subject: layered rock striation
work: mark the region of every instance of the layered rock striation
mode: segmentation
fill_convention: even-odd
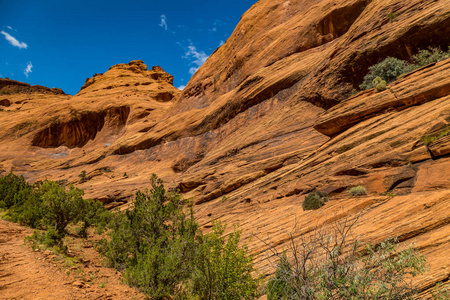
[[[90,77],[76,96],[38,92],[0,95],[0,137],[0,171],[21,173],[31,180],[43,179],[64,180],[85,189],[87,196],[99,199],[111,207],[129,201],[136,190],[146,188],[151,174],[156,172],[170,188],[177,188],[187,197],[194,197],[197,218],[206,231],[217,218],[229,223],[240,223],[246,237],[256,234],[259,238],[251,239],[250,248],[256,256],[255,261],[262,272],[271,273],[273,269],[265,258],[271,252],[267,245],[286,248],[290,230],[299,224],[295,238],[311,232],[311,225],[326,221],[329,225],[363,210],[355,232],[366,242],[377,243],[389,237],[398,236],[402,247],[412,243],[428,257],[429,272],[415,282],[425,299],[438,281],[448,282],[450,274],[449,256],[450,154],[450,59],[435,63],[405,75],[381,92],[369,90],[350,96],[362,81],[369,67],[389,56],[410,60],[417,51],[431,46],[446,49],[450,43],[450,7],[447,1],[321,0],[261,0],[245,13],[228,41],[215,51],[197,72],[182,92],[172,86],[173,77],[157,66],[149,70],[141,60],[111,67],[107,72]],[[321,212],[304,212],[301,207],[304,197],[314,189],[330,193],[330,200]],[[353,185],[365,185],[368,196],[351,198],[346,190]],[[88,181],[80,184],[78,176],[82,170],[87,172]]]

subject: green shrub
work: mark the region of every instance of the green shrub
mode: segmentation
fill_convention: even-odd
[[[99,170],[104,171],[102,172],[108,173],[112,172],[112,171],[109,166],[107,166],[99,168]]]
[[[64,245],[63,241],[64,235],[51,228],[45,232],[46,231],[42,232],[36,229],[31,236],[27,236],[24,240],[30,242],[33,249],[39,249],[42,245],[45,249],[50,248],[62,253],[67,253],[68,247]]]
[[[425,269],[425,258],[411,248],[401,251],[396,251],[396,241],[386,241],[376,246],[367,246],[364,251],[357,251],[360,247],[358,240],[349,240],[353,237],[351,229],[357,221],[348,219],[337,224],[330,230],[324,226],[315,229],[308,237],[291,234],[291,238],[288,243],[290,247],[280,254],[273,248],[274,255],[278,258],[275,274],[268,282],[266,286],[268,300],[289,299],[297,300],[302,299],[410,299],[414,292],[410,278],[423,273]]]
[[[355,186],[349,189],[348,193],[352,196],[359,196],[366,195],[367,193],[366,188],[360,185],[356,186]]]
[[[78,176],[79,178],[80,176],[80,181],[78,182],[83,183],[89,180],[88,179],[86,176],[86,171],[83,170]]]
[[[431,291],[433,299],[440,300],[446,300],[450,299],[450,286],[448,285],[445,287],[442,286],[442,282],[439,282]]]
[[[87,237],[87,229],[92,226],[95,226],[96,232],[102,233],[111,221],[112,216],[111,212],[106,209],[100,201],[84,200],[87,201],[83,204],[86,206],[82,208],[82,216],[78,220],[82,223],[78,232],[76,233],[82,237]]]
[[[87,215],[92,208],[90,200],[83,199],[84,192],[81,190],[72,186],[69,186],[67,191],[57,183],[52,181],[47,181],[41,186],[40,190],[42,194],[42,207],[45,212],[44,219],[45,224],[50,228],[54,228],[58,232],[62,234],[66,229],[67,225],[81,221],[86,221]]]
[[[415,69],[416,67],[404,61],[397,58],[392,57],[388,57],[379,63],[369,67],[369,71],[364,78],[363,82],[360,86],[360,89],[363,90],[369,89],[373,87],[373,80],[378,77],[385,81],[387,84],[396,80],[398,76],[402,74],[407,73]]]
[[[29,227],[34,228],[44,229],[45,227],[44,217],[45,213],[44,207],[42,205],[41,193],[39,188],[41,183],[39,182],[25,188],[18,192],[18,198],[22,199],[20,205],[19,203],[11,207],[8,211],[6,215],[7,218],[12,221]]]
[[[443,52],[440,48],[436,48],[430,47],[429,49],[425,50],[420,50],[417,54],[413,56],[415,63],[417,67],[421,67],[429,64],[441,61],[445,59],[450,58],[450,47],[448,52]]]
[[[253,299],[257,298],[257,289],[259,284],[259,280],[252,277],[252,272],[255,271],[252,264],[252,259],[247,253],[247,248],[239,246],[241,232],[236,230],[229,234],[226,241],[223,235],[225,227],[220,224],[220,222],[216,222],[211,233],[203,236],[202,241],[197,252],[192,282],[192,293],[200,299],[222,299],[230,300]]]
[[[129,284],[137,287],[152,299],[165,299],[173,296],[177,299],[237,299],[254,299],[259,282],[251,276],[253,269],[251,258],[247,254],[246,247],[239,247],[240,231],[235,231],[229,235],[227,239],[223,238],[224,229],[219,222],[215,224],[211,234],[202,235],[194,218],[192,207],[186,206],[187,202],[174,192],[166,192],[161,180],[153,174],[150,190],[137,192],[133,206],[124,212],[118,212],[113,215],[110,225],[109,240],[102,240],[98,245],[99,250],[106,256],[111,266],[125,272],[125,279]]]
[[[440,129],[439,131],[432,134],[424,135],[421,139],[425,146],[427,146],[432,143],[450,134],[450,126],[447,125]]]
[[[11,173],[0,178],[0,207],[8,210],[5,216],[8,220],[22,224],[33,228],[46,229],[52,228],[62,235],[65,235],[65,230],[68,224],[73,223],[82,222],[82,235],[85,235],[87,228],[92,225],[105,227],[110,214],[101,203],[83,199],[82,197],[85,192],[70,185],[67,190],[57,182],[49,181],[43,182],[39,181],[32,185],[29,185],[22,176],[17,176]]]
[[[387,19],[388,18],[390,22],[392,22],[397,18],[397,14],[395,12],[391,12],[387,15]]]
[[[15,205],[20,205],[24,203],[26,199],[22,197],[25,196],[19,192],[30,188],[30,186],[25,180],[23,176],[17,176],[11,172],[5,176],[0,178],[0,208],[8,209]]]
[[[279,258],[274,276],[270,278],[268,282],[266,287],[267,299],[290,299],[296,296],[295,286],[290,282],[293,277],[294,279],[294,271],[291,264],[288,260],[286,252],[283,252]]]
[[[373,80],[372,85],[373,83],[373,88],[378,92],[386,90],[386,88],[387,84],[385,80],[384,80],[379,77],[377,77]]]
[[[191,207],[187,208],[187,213],[182,212],[187,201],[182,200],[177,193],[166,193],[162,181],[154,175],[151,179],[151,190],[144,192],[137,191],[133,206],[123,214],[118,212],[113,219],[109,242],[103,242],[102,249],[112,266],[125,272],[125,277],[128,283],[138,288],[153,299],[162,299],[178,292],[179,284],[190,276],[193,269],[193,262],[197,245],[198,225],[195,221]]]
[[[308,194],[302,204],[303,210],[314,210],[319,208],[323,206],[328,200],[328,194],[324,192],[319,191],[315,191]]]
[[[362,91],[374,87],[378,86],[374,84],[374,78],[375,80],[378,76],[388,84],[396,80],[401,75],[412,71],[428,64],[441,61],[450,57],[450,46],[447,52],[443,51],[439,48],[430,47],[428,50],[420,50],[417,54],[413,56],[414,64],[409,63],[409,62],[392,57],[388,57],[379,63],[369,67],[369,71],[365,76],[362,84],[359,86]],[[392,21],[396,16],[392,15]]]

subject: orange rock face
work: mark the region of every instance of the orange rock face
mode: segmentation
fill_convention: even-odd
[[[107,72],[88,79],[78,94],[73,97],[55,92],[11,90],[0,95],[0,138],[0,172],[14,171],[31,180],[41,179],[64,180],[85,189],[87,196],[99,199],[111,207],[128,201],[136,190],[145,188],[152,172],[163,178],[168,187],[178,188],[186,197],[193,197],[197,216],[203,228],[210,228],[212,220],[219,218],[228,223],[240,223],[245,235],[254,234],[280,248],[285,246],[286,234],[296,223],[301,225],[300,236],[324,216],[345,209],[335,220],[364,208],[360,223],[355,229],[365,242],[376,243],[389,237],[398,236],[402,246],[413,242],[427,257],[429,272],[415,282],[426,298],[435,282],[448,280],[450,273],[450,157],[449,131],[450,113],[450,59],[427,66],[404,76],[379,93],[369,90],[350,97],[351,91],[360,84],[369,67],[388,56],[409,60],[420,49],[436,45],[445,50],[450,43],[450,6],[446,0],[435,1],[299,0],[260,0],[246,13],[227,42],[213,53],[182,92],[172,86],[173,77],[157,66],[149,70],[141,60],[111,67]],[[331,196],[322,213],[302,211],[301,205],[305,195],[316,189],[327,191]],[[250,246],[261,272],[273,272],[264,257],[270,252],[260,240],[252,238]],[[350,198],[345,190],[359,183],[367,188],[369,196]],[[86,171],[89,181],[79,184],[80,171]],[[396,18],[386,17],[392,11]]]

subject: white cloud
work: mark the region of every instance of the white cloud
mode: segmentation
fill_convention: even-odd
[[[4,31],[1,31],[0,33],[4,35],[6,40],[12,45],[12,46],[17,47],[20,49],[25,48],[25,49],[29,46],[26,43],[22,42],[20,42],[14,37]]]
[[[198,70],[201,65],[203,65],[208,58],[209,56],[205,54],[205,52],[197,50],[197,48],[191,43],[187,48],[185,54],[186,55],[182,57],[190,60],[190,63],[195,66],[190,68],[189,73],[192,75]]]
[[[28,62],[26,69],[24,71],[25,76],[28,78],[28,74],[32,72],[32,68],[33,66],[31,62]]]
[[[14,29],[10,26],[5,26],[9,29],[12,30]]]
[[[223,44],[226,43],[222,40],[219,42],[219,46],[225,45]]]
[[[185,90],[183,89],[187,86],[183,85],[181,85],[177,88],[180,90]]]
[[[191,67],[189,70],[189,74],[194,75],[199,68],[200,67]]]
[[[221,20],[217,19],[216,19],[213,24],[212,28],[208,30],[211,32],[217,32],[219,27],[223,26],[224,24]]]
[[[167,21],[167,19],[165,15],[163,14],[159,17],[161,17],[161,21],[159,25],[161,27],[166,31],[168,30]]]

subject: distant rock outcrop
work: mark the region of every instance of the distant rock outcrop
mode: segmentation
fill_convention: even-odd
[[[352,90],[358,87],[370,66],[391,55],[408,61],[419,50],[432,46],[446,49],[450,43],[450,8],[448,1],[322,0],[260,0],[247,11],[226,43],[214,52],[181,92],[173,86],[173,77],[157,66],[149,70],[141,60],[117,65],[88,79],[77,95],[50,94],[37,90],[32,93],[0,94],[0,138],[0,170],[17,172],[32,180],[48,178],[67,181],[85,189],[86,194],[112,206],[127,202],[136,190],[145,188],[152,173],[162,177],[169,188],[177,188],[187,197],[194,197],[197,218],[205,229],[216,219],[240,224],[245,234],[254,233],[269,240],[270,244],[282,248],[288,237],[285,231],[297,224],[304,225],[295,236],[305,233],[326,214],[329,224],[365,208],[356,230],[365,242],[377,243],[388,237],[398,236],[403,246],[413,242],[427,257],[430,271],[415,282],[424,297],[429,297],[429,289],[439,281],[449,281],[450,261],[448,254],[450,222],[450,137],[450,59],[429,65],[406,75],[391,84],[382,92],[364,91],[350,97]],[[301,202],[313,190],[327,191],[331,196],[321,213],[303,212]],[[258,239],[252,239],[250,249],[257,255],[255,261],[263,272],[272,272],[264,258],[270,249]],[[369,196],[351,198],[345,190],[355,185],[365,185]],[[80,171],[86,171],[89,181],[82,183],[78,182]],[[346,212],[334,213],[344,206]],[[393,11],[395,18],[387,17]]]
[[[65,94],[62,89],[56,88],[50,88],[38,85],[31,86],[30,84],[4,78],[0,78],[0,94],[23,93],[39,93],[54,94],[58,95],[61,94]]]

